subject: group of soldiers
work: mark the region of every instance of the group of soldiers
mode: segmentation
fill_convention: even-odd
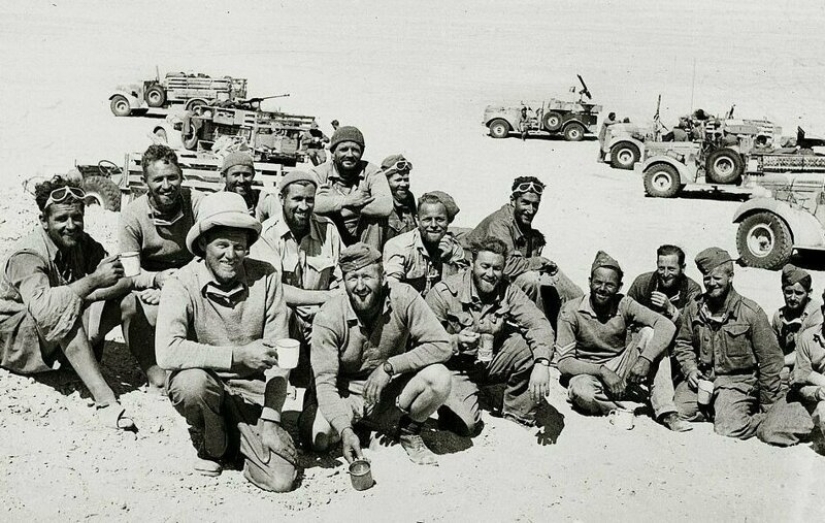
[[[373,430],[394,438],[415,464],[436,464],[437,458],[420,436],[424,422],[436,414],[438,428],[471,438],[483,430],[481,407],[522,426],[535,427],[537,411],[553,386],[564,385],[575,410],[601,416],[649,404],[656,421],[674,431],[689,431],[694,421],[711,420],[718,434],[745,439],[754,435],[774,445],[791,445],[821,432],[825,395],[825,349],[821,301],[814,299],[810,274],[791,265],[783,269],[781,287],[786,303],[770,322],[758,304],[738,294],[733,286],[734,260],[722,248],[707,248],[695,257],[705,289],[685,275],[685,253],[678,246],[664,245],[656,252],[656,270],[638,276],[623,296],[624,271],[617,260],[600,250],[592,263],[587,294],[542,253],[547,240],[533,225],[546,187],[537,177],[516,177],[508,201],[471,230],[451,227],[460,207],[450,195],[436,190],[415,198],[410,190],[411,161],[395,154],[378,165],[362,160],[366,142],[357,127],[340,126],[329,141],[331,159],[307,171],[291,171],[280,180],[276,195],[255,190],[253,156],[242,151],[226,155],[221,172],[225,190],[205,196],[185,187],[175,151],[152,144],[141,157],[146,192],[123,209],[119,230],[119,252],[140,254],[140,274],[126,277],[120,255],[111,255],[84,231],[84,190],[60,176],[35,187],[41,225],[20,241],[6,262],[0,283],[0,365],[16,373],[34,374],[70,365],[90,391],[102,425],[132,431],[136,426],[104,378],[100,366],[104,336],[118,324],[150,387],[164,394],[186,420],[197,455],[194,466],[202,475],[219,475],[225,466],[242,466],[246,479],[264,490],[282,492],[294,488],[298,465],[296,444],[280,419],[291,386],[306,389],[297,432],[302,449],[325,453],[340,440],[346,461],[362,459],[361,441]],[[298,367],[279,368],[277,344],[286,338],[300,342]],[[503,398],[489,402],[483,389],[503,383]]]

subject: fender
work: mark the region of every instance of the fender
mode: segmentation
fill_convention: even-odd
[[[636,146],[640,153],[640,157],[644,157],[645,146],[644,142],[641,141],[628,135],[623,135],[614,137],[608,142],[604,148],[604,151],[607,153],[611,151],[614,145],[621,142],[627,142],[632,144]]]
[[[782,218],[789,227],[793,236],[794,247],[806,249],[825,249],[825,229],[812,214],[791,207],[788,203],[770,198],[758,197],[741,204],[734,214],[732,222],[739,223],[752,214],[759,212],[770,212]]]
[[[488,118],[484,125],[489,128],[492,121],[500,119],[505,121],[509,124],[511,131],[518,131],[520,126],[520,117],[515,121],[510,114],[506,113],[501,113],[503,114],[498,114],[490,118]]]
[[[683,163],[673,158],[663,155],[652,157],[645,161],[637,163],[633,170],[638,169],[643,174],[653,165],[662,163],[670,165],[676,169],[679,175],[681,184],[684,185],[696,181],[691,176],[687,166]]]
[[[131,91],[124,89],[118,89],[111,93],[107,100],[111,101],[116,95],[121,95],[125,97],[129,102],[131,109],[140,109],[143,102],[137,95],[136,91]]]

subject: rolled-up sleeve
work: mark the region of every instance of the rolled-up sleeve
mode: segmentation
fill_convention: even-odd
[[[119,248],[119,253],[136,252],[140,253],[142,249],[142,229],[134,209],[130,206],[125,209],[121,214],[118,232]],[[141,290],[154,288],[154,278],[157,273],[153,271],[147,271],[141,267],[141,272],[136,276],[132,278],[134,289]]]
[[[403,281],[406,273],[405,266],[407,246],[401,241],[395,240],[403,240],[403,236],[399,236],[386,243],[384,247],[383,258],[383,263],[386,276],[397,281]]]
[[[383,173],[377,172],[367,176],[366,182],[370,195],[375,199],[370,203],[362,208],[361,214],[365,216],[380,218],[389,216],[393,209],[393,197],[386,177]]]

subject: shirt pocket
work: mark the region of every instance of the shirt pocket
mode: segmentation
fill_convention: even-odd
[[[335,266],[334,260],[330,257],[322,256],[308,256],[306,259],[307,270],[304,276],[304,288],[310,290],[325,290],[329,288]]]
[[[751,344],[749,335],[751,328],[749,324],[736,323],[723,326],[720,330],[720,334],[723,338],[725,346],[725,358],[731,371],[746,370],[753,368],[756,363]]]

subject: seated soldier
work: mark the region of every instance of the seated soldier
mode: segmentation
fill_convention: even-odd
[[[273,195],[252,187],[256,173],[254,165],[254,159],[251,153],[244,151],[230,152],[222,161],[220,176],[224,184],[224,191],[237,193],[243,197],[246,203],[249,214],[262,222],[276,215],[279,207],[277,198]]]
[[[186,246],[196,258],[167,280],[163,290],[157,329],[157,355],[159,364],[169,371],[168,395],[175,409],[187,420],[194,445],[199,453],[194,468],[203,475],[216,476],[222,472],[223,463],[233,461],[239,451],[245,458],[244,475],[252,484],[269,491],[284,492],[292,489],[296,475],[296,451],[291,437],[280,425],[280,413],[286,398],[286,372],[277,367],[276,340],[288,337],[287,316],[278,272],[268,263],[247,258],[249,247],[258,239],[261,224],[248,214],[244,198],[232,193],[218,192],[204,198],[196,221],[186,238]]]
[[[604,415],[623,407],[620,401],[650,402],[656,419],[671,430],[679,432],[691,430],[692,426],[679,418],[675,405],[670,363],[666,350],[676,332],[673,323],[663,316],[620,294],[623,272],[618,262],[603,251],[599,251],[591,267],[590,294],[566,303],[559,317],[556,345],[558,367],[563,377],[569,377],[568,395],[572,404],[586,413]],[[646,327],[636,336],[631,335],[633,325]]]
[[[336,294],[340,294],[343,290],[338,290],[341,278],[337,263],[343,246],[335,225],[327,219],[313,214],[317,184],[316,178],[311,174],[299,171],[290,171],[279,183],[281,208],[277,215],[263,224],[261,240],[253,246],[251,256],[270,263],[280,272],[284,290],[284,298],[290,314],[290,335],[302,342],[302,349],[298,368],[290,374],[297,386],[308,387],[311,378],[309,368],[309,346],[311,338],[312,322],[320,306]]]
[[[639,275],[634,281],[626,295],[644,306],[667,317],[678,327],[682,311],[690,301],[701,293],[701,288],[699,284],[685,274],[685,252],[680,248],[673,245],[662,245],[657,250],[657,270]]]
[[[427,298],[427,303],[450,335],[454,355],[447,364],[454,374],[451,396],[439,411],[439,421],[442,426],[464,436],[474,435],[480,428],[481,420],[478,401],[479,385],[506,383],[502,413],[505,418],[529,427],[534,425],[537,406],[549,391],[550,365],[554,332],[548,320],[532,301],[515,285],[504,280],[503,272],[509,248],[497,238],[489,238],[474,247],[471,269],[445,279],[434,286]],[[492,343],[483,348],[482,336],[488,336]]]
[[[397,154],[385,158],[381,165],[381,171],[385,175],[393,197],[393,209],[387,219],[387,226],[385,230],[383,240],[384,244],[391,239],[407,232],[412,231],[416,228],[416,203],[414,195],[410,191],[410,175],[412,168],[412,163],[406,160],[403,155]]]
[[[59,176],[35,186],[35,199],[40,211],[40,226],[17,242],[6,263],[0,284],[0,366],[18,374],[36,374],[46,372],[67,364],[73,368],[94,399],[100,421],[111,428],[134,429],[134,423],[127,415],[103,377],[98,361],[102,356],[104,336],[130,313],[122,298],[129,293],[129,281],[123,277],[123,269],[117,256],[108,256],[102,245],[84,232],[85,193],[78,185]]]
[[[418,201],[418,227],[392,239],[384,245],[384,268],[388,278],[409,284],[425,296],[435,283],[467,267],[464,250],[460,244],[447,228],[460,210],[451,197],[439,190],[424,194]]]
[[[734,267],[733,260],[725,250],[713,246],[696,255],[696,264],[703,276],[705,292],[692,300],[685,309],[680,328],[674,344],[674,352],[686,381],[676,388],[676,402],[682,418],[694,420],[699,409],[696,392],[700,378],[713,383],[713,389],[708,414],[712,414],[715,432],[728,437],[747,439],[755,435],[764,413],[781,397],[780,374],[783,364],[783,355],[765,313],[758,304],[738,294],[733,286]]]
[[[465,249],[471,249],[473,245],[489,237],[494,237],[504,242],[510,251],[504,273],[506,277],[518,285],[543,311],[552,324],[555,324],[561,305],[567,301],[584,295],[582,290],[576,285],[561,271],[555,263],[541,256],[546,243],[544,235],[531,226],[538,211],[545,187],[544,183],[532,176],[517,177],[513,183],[510,202],[483,220],[474,230],[462,237],[462,243]]]
[[[192,259],[192,255],[185,247],[185,237],[194,223],[197,210],[203,193],[182,187],[183,177],[176,153],[165,145],[152,145],[144,153],[141,159],[144,181],[148,192],[134,200],[122,211],[119,228],[119,248],[121,253],[138,252],[141,266],[140,274],[132,278],[131,307],[135,312],[124,324],[124,335],[141,368],[146,372],[150,386],[163,387],[166,381],[166,375],[155,363],[155,327],[161,291],[167,279]]]
[[[396,428],[395,436],[413,463],[436,464],[436,457],[425,445],[420,435],[423,423],[446,401],[450,391],[450,373],[441,363],[449,359],[451,352],[449,337],[420,295],[408,285],[386,280],[379,251],[360,242],[342,250],[339,261],[347,294],[333,297],[322,306],[313,323],[311,358],[316,390],[306,403],[300,424],[304,443],[318,452],[325,452],[338,440],[342,440],[344,457],[349,463],[362,457],[360,442],[354,430],[358,426],[386,431]]]

